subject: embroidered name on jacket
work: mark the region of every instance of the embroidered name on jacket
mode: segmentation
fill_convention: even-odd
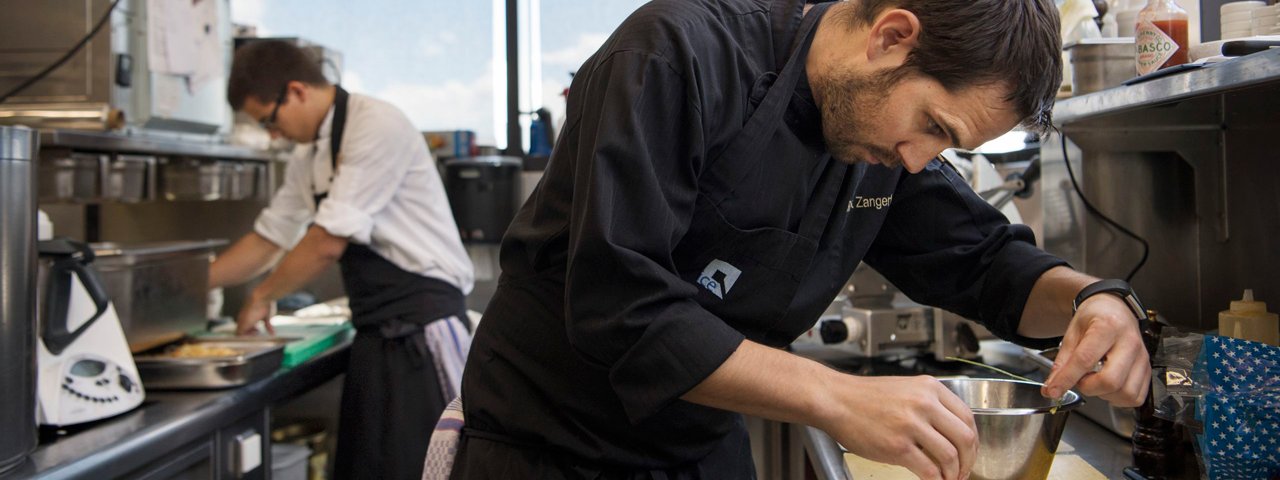
[[[727,294],[741,274],[741,270],[721,260],[717,259],[710,262],[698,279],[698,284],[702,286],[719,298],[723,299],[725,294]]]
[[[893,197],[892,195],[885,197],[871,197],[855,196],[854,200],[849,201],[847,211],[851,211],[855,209],[872,208],[879,210],[889,207],[892,203]]]

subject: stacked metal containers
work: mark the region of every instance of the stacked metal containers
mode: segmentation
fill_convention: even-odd
[[[36,445],[35,385],[36,363],[35,347],[36,325],[35,281],[36,275],[36,198],[33,161],[38,147],[38,137],[35,131],[27,128],[0,126],[0,392],[0,424],[5,432],[0,437],[0,472],[4,472],[21,464]]]

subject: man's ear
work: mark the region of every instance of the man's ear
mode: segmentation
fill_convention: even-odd
[[[309,92],[304,83],[296,80],[287,82],[288,96],[293,96],[297,97],[300,103],[304,103],[308,100]]]
[[[890,9],[879,16],[870,29],[867,46],[867,57],[870,62],[882,67],[895,67],[905,63],[908,54],[918,45],[921,28],[919,18],[912,12],[901,9]]]

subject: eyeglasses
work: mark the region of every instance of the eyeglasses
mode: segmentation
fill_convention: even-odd
[[[267,131],[275,128],[279,109],[286,99],[288,90],[288,85],[285,85],[281,90],[275,101],[275,104],[269,116],[259,122],[260,127]]]

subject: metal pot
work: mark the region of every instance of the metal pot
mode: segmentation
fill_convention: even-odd
[[[36,217],[36,197],[33,160],[38,149],[38,137],[35,131],[26,128],[0,126],[0,392],[0,424],[5,432],[0,437],[0,473],[20,465],[37,444],[35,379],[36,369],[35,339]]]
[[[1091,38],[1069,43],[1063,47],[1070,59],[1072,95],[1081,95],[1119,86],[1125,81],[1136,76],[1134,57],[1135,42],[1133,37],[1115,37],[1113,38]]]
[[[1082,403],[1080,396],[1070,390],[1055,411],[1055,401],[1041,396],[1039,384],[1012,380],[990,379],[942,379],[941,382],[973,410],[979,438],[979,450],[970,479],[978,480],[1030,480],[1047,478],[1060,439],[1070,412]]]

